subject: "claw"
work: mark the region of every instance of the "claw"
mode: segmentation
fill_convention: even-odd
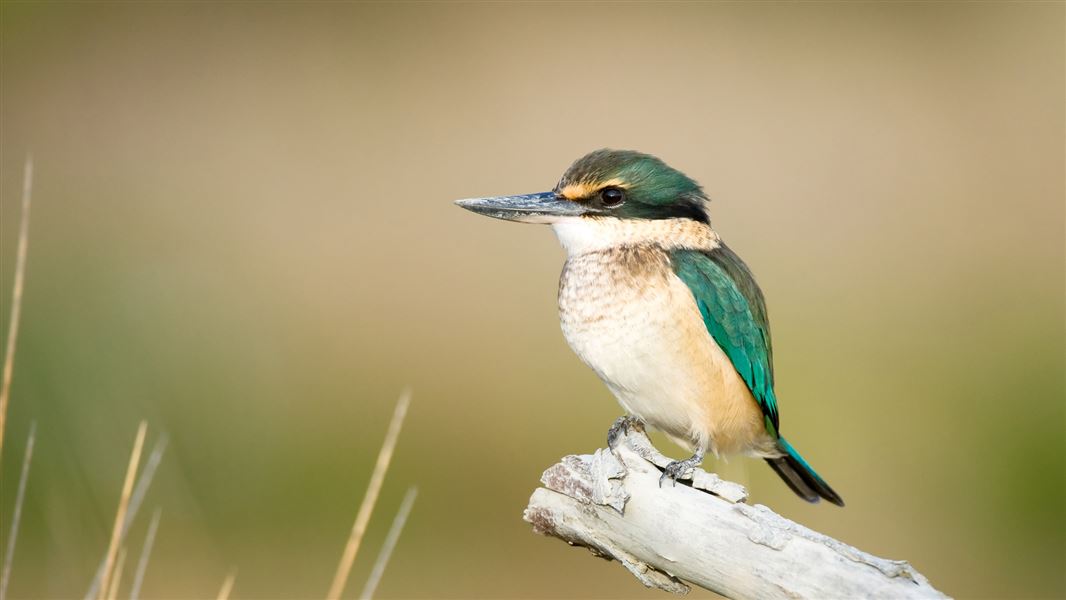
[[[614,451],[623,436],[628,434],[631,430],[642,428],[642,423],[637,419],[629,415],[625,415],[617,419],[612,425],[608,432],[607,439],[608,448]]]
[[[688,459],[672,461],[666,465],[659,480],[659,487],[661,488],[664,481],[670,480],[675,487],[678,479],[685,479],[688,472],[701,464],[704,457],[703,452],[699,452]]]
[[[659,480],[659,488],[661,489],[665,480],[670,480],[672,484],[672,487],[676,487],[676,479],[669,475],[668,471],[664,470]]]

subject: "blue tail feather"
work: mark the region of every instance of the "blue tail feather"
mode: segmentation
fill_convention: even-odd
[[[838,506],[844,506],[843,500],[817,473],[807,462],[783,437],[778,437],[778,446],[786,454],[778,458],[769,458],[765,460],[795,493],[809,502],[816,502],[822,498]]]

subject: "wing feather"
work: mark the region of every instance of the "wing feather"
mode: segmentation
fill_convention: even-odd
[[[771,339],[764,298],[750,271],[740,258],[724,244],[713,250],[676,250],[671,253],[674,271],[691,290],[709,333],[726,354],[760,406],[768,431],[776,438],[778,434],[779,418],[774,386]]]

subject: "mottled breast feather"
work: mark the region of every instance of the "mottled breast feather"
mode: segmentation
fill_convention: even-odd
[[[630,221],[607,218],[588,218],[553,225],[569,256],[560,279],[559,304],[563,332],[574,351],[602,378],[628,412],[694,448],[706,447],[727,452],[744,451],[761,456],[779,456],[776,444],[777,416],[765,306],[749,271],[708,226],[689,220]]]

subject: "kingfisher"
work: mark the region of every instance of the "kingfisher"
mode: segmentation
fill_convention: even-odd
[[[503,220],[551,225],[567,256],[559,281],[558,306],[563,335],[574,352],[600,377],[626,412],[608,431],[608,445],[614,448],[623,430],[650,425],[693,454],[690,458],[669,462],[659,480],[675,482],[701,463],[708,451],[716,456],[740,454],[764,459],[795,494],[812,503],[823,499],[842,507],[843,500],[781,435],[773,368],[771,337],[764,297],[750,270],[713,229],[708,211],[709,199],[697,182],[652,155],[626,150],[600,149],[575,161],[550,192],[460,200],[456,204],[475,213]]]

